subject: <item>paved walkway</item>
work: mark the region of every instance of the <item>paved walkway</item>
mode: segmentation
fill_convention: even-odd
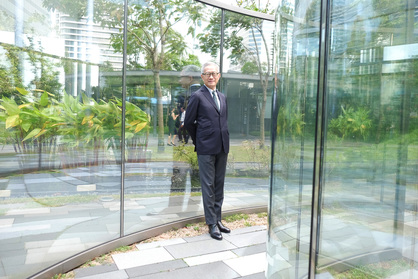
[[[75,269],[75,278],[90,279],[113,279],[136,278],[169,279],[173,278],[192,279],[220,278],[224,279],[233,278],[243,278],[250,279],[265,278],[266,260],[266,241],[267,235],[266,226],[256,226],[233,230],[230,234],[223,234],[224,239],[220,241],[212,239],[208,234],[187,238],[180,238],[141,244],[136,245],[139,250],[113,255],[114,264],[84,268]]]

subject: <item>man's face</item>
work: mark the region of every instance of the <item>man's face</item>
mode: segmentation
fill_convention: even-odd
[[[220,75],[216,66],[214,65],[210,65],[206,67],[205,67],[202,75],[201,76],[202,79],[205,85],[209,88],[213,90],[215,89],[218,82],[220,78]]]

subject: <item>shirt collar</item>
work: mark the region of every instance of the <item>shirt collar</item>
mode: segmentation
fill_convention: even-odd
[[[213,91],[216,92],[216,87],[215,90],[213,90],[209,88],[204,84],[204,86],[208,89],[211,94],[212,94]]]

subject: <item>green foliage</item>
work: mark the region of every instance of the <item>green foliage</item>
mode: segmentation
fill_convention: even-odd
[[[42,153],[50,154],[56,151],[56,135],[63,120],[59,115],[59,111],[56,100],[48,92],[41,90],[35,90],[32,92],[27,91],[23,88],[16,88],[21,94],[19,99],[23,103],[19,105],[12,98],[4,97],[0,99],[0,121],[5,123],[2,133],[5,137],[5,143],[12,143],[17,153],[37,153],[40,157]],[[38,163],[38,168],[42,168],[40,159]],[[26,157],[20,157],[20,160],[26,160]]]
[[[219,42],[223,41],[223,47],[229,51],[229,58],[233,64],[242,65],[249,62],[254,64],[248,64],[242,69],[247,73],[258,73],[262,90],[262,95],[258,100],[261,104],[259,113],[260,125],[260,132],[259,136],[260,147],[264,146],[265,136],[264,114],[265,114],[267,98],[267,90],[269,82],[270,70],[270,65],[271,61],[268,57],[266,66],[261,59],[261,47],[265,53],[270,54],[269,47],[267,43],[266,36],[273,36],[273,34],[265,34],[263,26],[264,21],[258,18],[247,16],[243,16],[237,13],[229,12],[224,13],[223,23],[226,30],[221,41],[221,34],[220,29],[222,18],[222,11],[217,8],[210,17],[210,22],[201,34],[196,35],[200,42],[200,47],[203,52],[210,53],[213,57],[217,56],[219,49]],[[268,4],[265,8],[261,8],[255,1],[237,1],[238,5],[253,11],[268,13],[273,13],[273,10],[269,10]],[[250,34],[251,38],[254,43],[254,47],[250,47],[244,43],[244,39],[240,34]],[[260,34],[261,38],[261,46],[259,46],[257,39]]]
[[[187,34],[194,34],[194,26],[199,23],[200,15],[203,5],[193,0],[144,0],[129,5],[127,28],[127,42],[128,68],[144,68],[152,70],[157,98],[158,140],[161,145],[164,141],[164,125],[163,106],[161,102],[163,96],[159,72],[163,70],[178,70],[187,60],[196,60],[187,55],[186,49],[187,45],[182,35],[174,29],[175,26],[184,25],[188,26]],[[124,40],[122,26],[124,11],[122,2],[118,3],[109,0],[94,1],[93,18],[103,26],[114,28],[119,28],[119,33],[111,35],[112,46],[116,51],[122,53],[124,46]],[[87,1],[57,0],[43,0],[43,5],[51,10],[58,10],[68,14],[76,19],[87,17]],[[141,65],[143,58],[145,58],[145,65]]]
[[[189,163],[190,167],[193,169],[197,170],[198,168],[198,163],[197,154],[194,150],[194,146],[185,145],[183,144],[184,145],[179,145],[174,147],[174,152],[173,156],[174,160],[181,161]]]
[[[112,252],[125,252],[133,250],[132,246],[121,246],[111,251]]]
[[[0,121],[5,123],[2,133],[5,137],[5,143],[12,143],[17,153],[36,153],[39,157],[38,169],[42,168],[41,159],[42,153],[52,157],[56,152],[59,145],[63,145],[66,149],[91,147],[97,153],[104,144],[116,151],[115,147],[120,146],[121,136],[121,129],[122,101],[117,99],[106,102],[102,101],[98,103],[84,95],[81,100],[64,93],[63,102],[58,102],[51,93],[41,90],[27,91],[23,88],[16,88],[24,102],[19,106],[14,99],[4,97],[0,99]],[[149,126],[149,116],[138,107],[126,101],[125,126],[126,134],[126,143],[130,146],[130,142],[137,140],[140,135],[146,134]],[[128,159],[137,154],[132,149],[127,152]],[[142,147],[137,144],[131,145],[139,148],[143,151]],[[20,157],[24,161],[25,156]]]
[[[375,263],[367,265],[360,266],[354,267],[346,271],[339,273],[330,268],[329,269],[334,278],[339,279],[350,279],[383,278],[389,278],[393,275],[399,274],[412,268],[410,261],[403,259],[399,259],[397,260],[387,261]],[[414,264],[415,268],[418,265]]]
[[[261,212],[263,213],[258,213],[257,215],[259,218],[268,217],[268,213],[266,212]]]
[[[266,147],[267,146],[260,147],[260,143],[257,141],[249,141],[247,140],[242,142],[243,150],[244,151],[246,152],[251,164],[250,168],[256,169],[258,173],[264,173],[269,172],[271,159],[270,148]]]
[[[242,220],[246,220],[250,217],[249,216],[248,214],[240,213],[239,214],[235,214],[233,215],[227,216],[223,218],[226,222],[230,223],[236,221]]]
[[[289,136],[294,140],[297,137],[302,135],[303,129],[306,123],[304,121],[304,116],[300,110],[299,104],[296,100],[288,103],[284,106],[281,106],[278,113],[277,126],[277,135],[284,139]]]
[[[244,222],[244,226],[249,227],[253,226],[253,223],[246,221]]]
[[[200,17],[200,10],[203,6],[195,1],[163,0],[144,1],[143,5],[136,4],[129,7],[128,36],[128,45],[127,50],[130,62],[135,63],[140,60],[139,54],[144,54],[146,62],[145,68],[155,70],[181,70],[182,65],[187,64],[183,62],[192,59],[186,52],[187,45],[182,35],[173,29],[176,25],[185,24],[189,25],[187,34],[194,34],[194,27]],[[112,44],[115,50],[122,52],[123,46],[123,36],[122,33],[112,36]]]
[[[256,64],[252,62],[248,61],[250,62],[247,62],[242,66],[241,71],[244,74],[256,74],[258,72],[258,68]]]
[[[347,109],[342,108],[342,114],[338,118],[330,120],[329,129],[330,131],[343,139],[350,138],[357,140],[361,139],[365,140],[368,138],[370,131],[372,127],[372,122],[370,118],[370,111],[364,108],[359,108],[356,110],[351,107]]]

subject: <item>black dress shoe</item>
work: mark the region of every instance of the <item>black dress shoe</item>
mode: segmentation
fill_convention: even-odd
[[[231,231],[230,229],[223,225],[221,221],[218,221],[217,224],[218,227],[221,232],[226,233],[230,233]]]
[[[222,240],[222,235],[217,225],[215,224],[211,225],[207,225],[209,226],[209,233],[211,237],[217,240]]]

